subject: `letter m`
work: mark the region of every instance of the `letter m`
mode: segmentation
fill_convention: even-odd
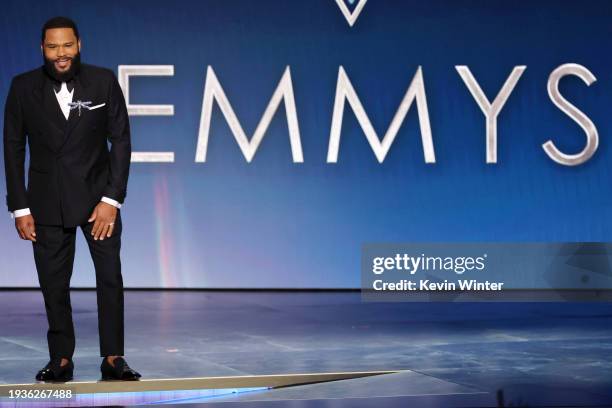
[[[383,162],[414,99],[416,99],[425,163],[435,163],[435,156],[427,105],[422,70],[420,66],[404,96],[386,133],[381,142],[375,131],[359,98],[342,66],[340,66],[339,71],[334,106],[328,149],[327,163],[337,163],[345,101],[347,100],[352,108],[359,123],[364,132],[367,139],[379,162]]]
[[[289,66],[287,66],[280,81],[263,114],[253,136],[249,141],[226,95],[211,66],[208,66],[204,90],[203,100],[196,153],[195,162],[205,162],[206,158],[212,115],[213,101],[217,102],[222,113],[247,162],[251,162],[280,104],[284,99],[293,161],[297,163],[303,163],[303,156],[292,82]]]

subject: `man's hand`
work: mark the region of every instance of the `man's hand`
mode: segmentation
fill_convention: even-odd
[[[21,239],[28,240],[32,240],[30,241],[36,242],[35,224],[33,216],[31,214],[20,216],[15,218],[15,226]]]
[[[117,213],[117,208],[112,205],[101,201],[101,202],[97,204],[87,222],[95,221],[91,233],[94,237],[94,240],[102,240],[106,237],[110,237],[114,228],[114,224]]]

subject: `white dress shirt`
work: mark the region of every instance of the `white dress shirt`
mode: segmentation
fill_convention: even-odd
[[[73,98],[74,88],[69,93],[67,86],[65,82],[62,82],[61,87],[59,92],[54,92],[63,114],[68,121],[70,110],[69,102],[70,104]],[[15,210],[14,212],[10,212],[11,218],[14,218],[31,214],[29,208]],[[103,196],[100,200],[114,206],[117,208],[121,208],[121,204],[117,201],[109,197]]]

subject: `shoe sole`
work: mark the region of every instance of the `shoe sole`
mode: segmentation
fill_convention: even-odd
[[[68,377],[70,378],[63,379],[45,380],[38,380],[36,381],[47,383],[62,383],[70,381],[74,380],[73,379],[73,377]]]
[[[102,375],[102,376],[101,380],[106,381],[138,381],[140,377],[136,377],[128,379],[119,379],[115,377],[106,375]]]

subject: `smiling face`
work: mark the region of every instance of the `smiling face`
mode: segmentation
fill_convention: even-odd
[[[45,30],[45,38],[43,44],[41,44],[41,50],[48,65],[52,66],[55,72],[56,76],[60,77],[74,70],[74,65],[73,61],[79,54],[81,46],[81,40],[77,39],[72,28],[53,28]]]

